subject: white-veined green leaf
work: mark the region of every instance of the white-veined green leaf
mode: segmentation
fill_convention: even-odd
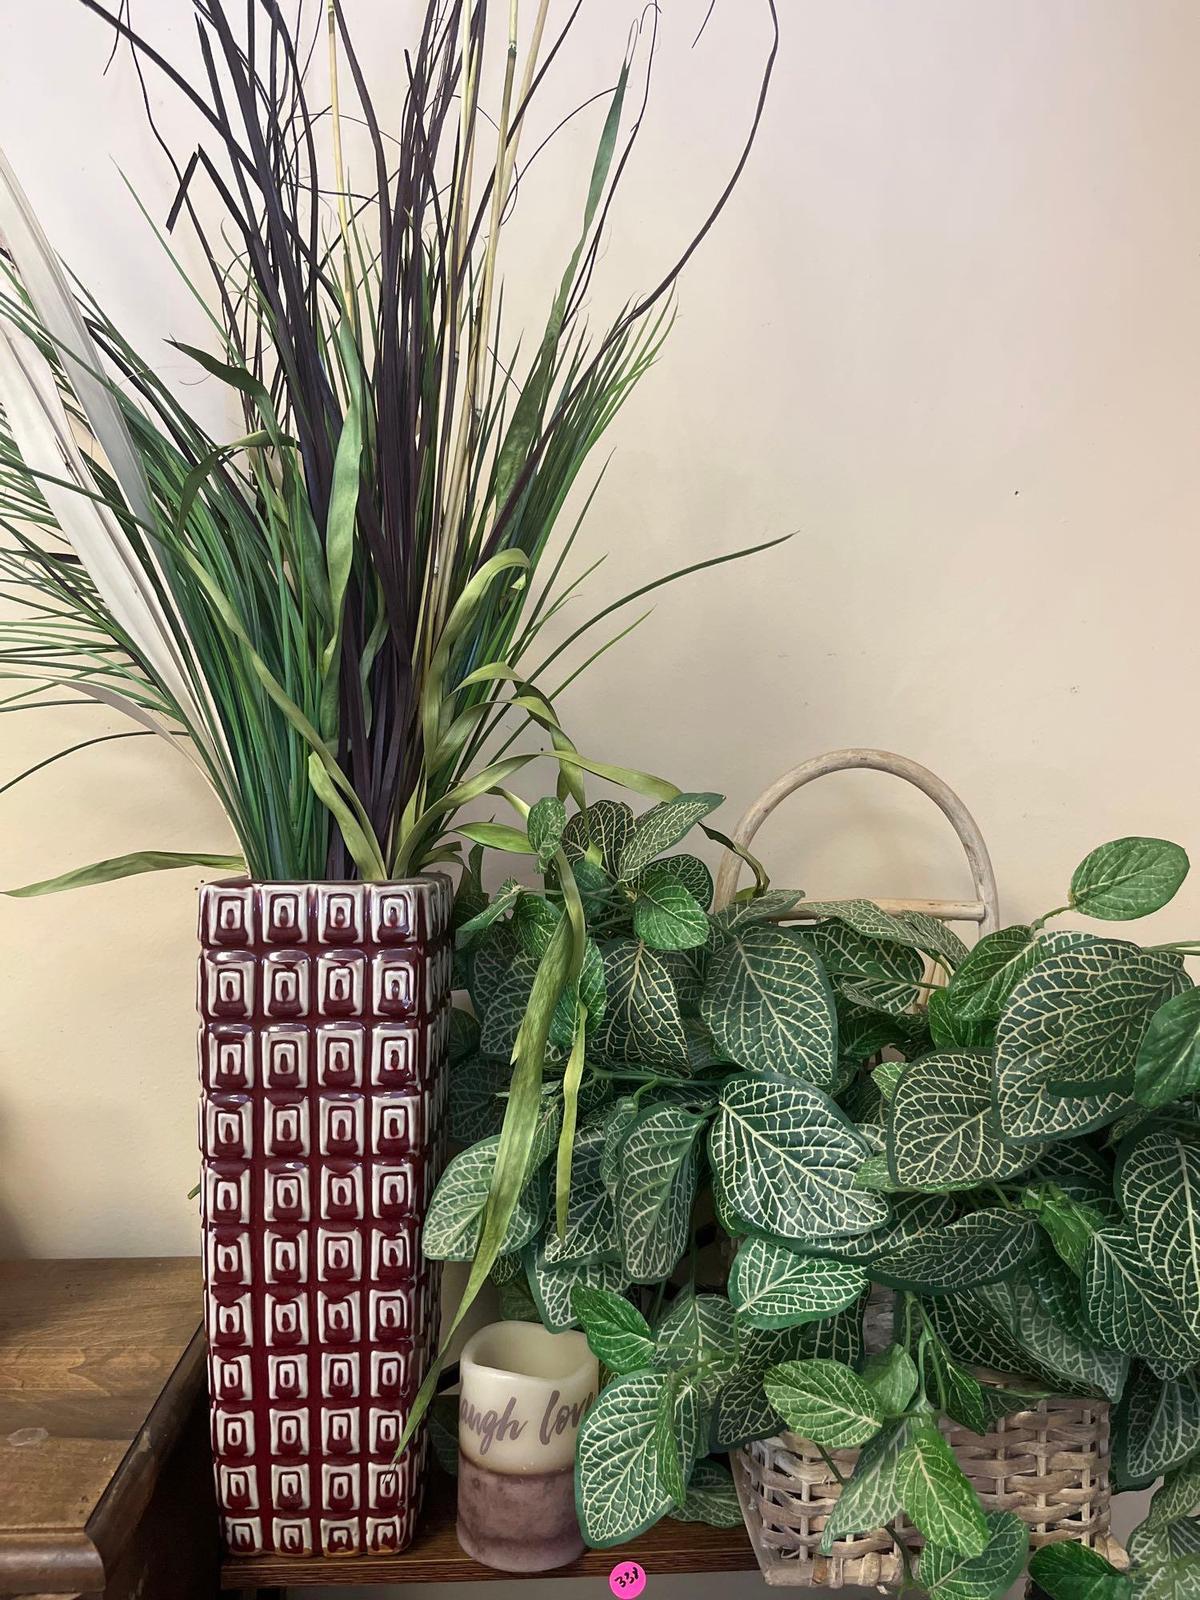
[[[916,1390],[919,1376],[917,1366],[907,1351],[899,1344],[892,1344],[887,1349],[873,1353],[863,1364],[860,1374],[863,1381],[875,1396],[886,1417],[893,1418],[905,1413]]]
[[[1073,1542],[1062,1542],[1045,1546],[1034,1553],[1029,1564],[1030,1578],[1053,1600],[1129,1600],[1132,1587],[1130,1577],[1120,1572],[1095,1550]]]
[[[641,1313],[625,1298],[613,1292],[578,1284],[572,1291],[572,1306],[575,1320],[582,1326],[593,1354],[617,1375],[643,1370],[651,1365],[656,1347],[654,1336]]]
[[[1134,1093],[1139,1105],[1157,1107],[1200,1092],[1200,988],[1190,988],[1170,998],[1153,1014],[1140,1046],[1135,1065]]]
[[[1137,991],[1147,998],[1145,965],[1138,960],[1144,953],[1123,942],[1070,933],[1043,939],[1044,953],[1037,965],[1015,986],[997,1025],[995,1044],[995,1098],[1002,1135],[1013,1140],[1046,1140],[1091,1131],[1118,1117],[1130,1104],[1133,1082],[1133,1064],[1141,1034],[1129,1026],[1127,1005],[1119,998],[1122,965],[1132,960]],[[1099,1046],[1098,1062],[1105,1073],[1117,1075],[1095,1091],[1056,1092],[1055,1085],[1071,1082],[1074,1074],[1087,1072],[1094,1044]],[[1144,1013],[1141,1027],[1147,1022],[1152,1005]]]
[[[954,973],[946,991],[948,1001],[956,1015],[965,1022],[994,1020],[998,1018],[1013,988],[1037,962],[1041,949],[1029,926],[1018,925],[999,930],[980,939]]]
[[[982,1208],[955,1220],[942,1229],[917,1234],[893,1248],[872,1257],[868,1268],[872,1278],[890,1286],[934,1295],[972,1288],[1009,1277],[1037,1247],[1038,1231],[1033,1217],[997,1208]]]
[[[710,926],[706,913],[674,872],[652,865],[639,874],[637,895],[633,910],[633,927],[635,935],[656,950],[686,950],[705,944],[709,936]]]
[[[1023,1570],[1029,1542],[1027,1528],[1018,1516],[1010,1512],[999,1511],[985,1514],[989,1541],[981,1555],[971,1558],[935,1543],[927,1543],[921,1552],[919,1560],[918,1581],[930,1600],[999,1600],[1019,1578]]]
[[[549,866],[562,841],[567,822],[565,804],[555,796],[547,796],[539,800],[531,807],[527,821],[527,831],[529,842],[543,869]]]
[[[670,1381],[667,1373],[645,1372],[621,1377],[606,1387],[582,1423],[577,1443],[575,1482],[577,1512],[583,1537],[594,1548],[608,1548],[636,1536],[658,1520],[671,1507],[671,1499],[663,1482],[656,1447],[656,1420],[661,1396]],[[683,1385],[676,1400],[675,1435],[679,1443],[683,1478],[687,1481],[697,1450],[701,1425],[700,1400],[693,1386]]]
[[[1070,891],[1071,908],[1081,913],[1106,920],[1128,920],[1148,915],[1166,905],[1178,890],[1188,872],[1188,857],[1181,847],[1166,840],[1128,836],[1100,846],[1086,857],[1072,876]]]
[[[719,1045],[743,1068],[765,1073],[791,1073],[825,1089],[833,1084],[837,1070],[837,1024],[832,994],[825,972],[801,935],[775,926],[755,923],[737,928],[723,939],[711,960],[700,1008],[701,1016]]]
[[[1113,1419],[1113,1462],[1121,1488],[1146,1484],[1192,1459],[1200,1450],[1200,1394],[1194,1372],[1177,1379],[1159,1379],[1147,1366],[1135,1363]]]
[[[798,1255],[773,1238],[755,1236],[743,1241],[735,1258],[728,1291],[742,1323],[752,1327],[769,1328],[795,1326],[805,1322],[823,1320],[857,1301],[867,1286],[866,1274],[860,1267],[811,1256]]]
[[[597,1259],[556,1264],[549,1262],[544,1244],[531,1245],[527,1253],[527,1274],[530,1289],[542,1323],[550,1332],[561,1332],[578,1326],[572,1295],[578,1289],[602,1290],[616,1295],[626,1287],[627,1280],[622,1265],[611,1260]]]
[[[742,1512],[729,1470],[713,1460],[706,1458],[696,1463],[683,1502],[671,1512],[672,1519],[685,1522],[697,1522],[720,1528],[733,1528],[742,1525]]]
[[[990,1534],[979,1499],[943,1436],[931,1420],[918,1426],[900,1457],[897,1472],[897,1485],[904,1511],[927,1540],[970,1559],[982,1555]]]
[[[722,804],[724,797],[716,794],[680,794],[671,799],[663,801],[646,812],[637,820],[622,849],[617,868],[619,878],[626,883],[657,857],[663,854],[685,837],[698,822]]]
[[[437,1184],[422,1231],[422,1253],[434,1260],[472,1261],[478,1245],[482,1218],[491,1184],[500,1137],[496,1136],[484,1140],[453,1157]],[[507,1254],[520,1249],[534,1237],[545,1222],[546,1200],[544,1185],[534,1182],[526,1187],[516,1205],[505,1236],[502,1253]]]
[[[801,891],[767,890],[744,900],[738,899],[714,914],[714,924],[723,932],[733,932],[740,928],[757,922],[770,921],[783,917],[803,899]]]
[[[917,986],[924,977],[925,961],[915,948],[874,939],[837,920],[830,920],[814,926],[806,935],[829,977],[841,992],[851,991],[856,1003],[891,1015],[910,1012],[921,991]]]
[[[1191,1552],[1179,1558],[1164,1557],[1144,1561],[1132,1574],[1133,1600],[1197,1600],[1200,1595],[1200,1562]]]
[[[562,849],[571,862],[584,856],[594,846],[599,859],[598,865],[614,877],[626,843],[634,825],[633,811],[625,802],[600,799],[589,806],[587,812],[574,815],[567,824],[562,839]]]
[[[863,1444],[876,1433],[886,1419],[877,1398],[853,1369],[833,1360],[788,1361],[770,1370],[763,1381],[767,1397],[793,1431],[823,1447],[836,1450]]]
[[[621,1180],[615,1200],[624,1262],[631,1281],[653,1283],[671,1274],[686,1248],[696,1183],[696,1140],[705,1122],[704,1117],[664,1104],[638,1116],[624,1136],[621,1158]]]
[[[902,1069],[892,1101],[888,1123],[888,1166],[897,1184],[906,1189],[942,1192],[972,1188],[981,1183],[1009,1178],[1031,1165],[1038,1152],[1028,1144],[1009,1145],[1000,1134],[992,1097],[993,1081],[991,1056],[983,1051],[932,1053],[909,1063]]]
[[[712,902],[714,890],[712,877],[706,865],[698,858],[686,852],[659,859],[634,877],[629,886],[636,891],[640,890],[642,884],[649,875],[671,877],[685,888],[705,912]]]
[[[505,1094],[511,1079],[511,1063],[505,1060],[476,1055],[455,1064],[449,1074],[449,1107],[451,1136],[457,1144],[473,1144],[498,1133],[503,1119]]]
[[[1136,1138],[1119,1159],[1116,1178],[1117,1194],[1143,1260],[1151,1264],[1169,1286],[1191,1334],[1200,1334],[1200,1130],[1174,1126],[1151,1129]]]
[[[652,1365],[665,1369],[686,1369],[693,1377],[706,1401],[712,1397],[737,1366],[739,1339],[733,1307],[723,1295],[685,1291],[669,1310],[656,1329],[656,1351]]]
[[[730,1077],[723,1086],[719,1114],[711,1132],[710,1149],[726,1202],[752,1227],[782,1239],[826,1240],[866,1233],[887,1220],[888,1208],[879,1197],[854,1188],[855,1174],[871,1151],[837,1106],[818,1090],[797,1078],[760,1077],[748,1074]]]
[[[890,1422],[863,1446],[849,1480],[839,1494],[825,1523],[819,1548],[821,1554],[830,1555],[834,1542],[857,1534],[873,1532],[892,1520],[901,1508],[898,1480],[899,1462],[921,1423],[915,1417]]]
[[[1097,1342],[1148,1361],[1161,1375],[1178,1376],[1200,1360],[1200,1340],[1188,1332],[1182,1313],[1166,1281],[1152,1268],[1139,1249],[1132,1231],[1109,1227],[1092,1232],[1082,1269],[1081,1290],[1087,1322]]]
[[[764,1379],[767,1371],[783,1362],[816,1358],[835,1360],[847,1365],[855,1365],[862,1353],[862,1303],[822,1321],[785,1329],[764,1330],[746,1326],[741,1329],[738,1367],[721,1389],[714,1408],[713,1435],[715,1447],[725,1449],[739,1446],[750,1440],[766,1438],[780,1431],[784,1422],[765,1394]]]
[[[671,969],[664,957],[638,940],[620,939],[602,948],[607,996],[605,1014],[595,1042],[598,1053],[612,1060],[652,1065],[686,1067],[688,1058],[687,1041]]]

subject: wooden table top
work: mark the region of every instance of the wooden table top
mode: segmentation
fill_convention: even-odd
[[[513,1574],[494,1571],[475,1562],[459,1548],[455,1531],[455,1483],[439,1471],[431,1482],[420,1530],[411,1546],[399,1555],[301,1558],[260,1557],[225,1560],[222,1569],[222,1586],[230,1589],[274,1586],[290,1588],[337,1584],[388,1585],[415,1582],[470,1582],[513,1579]],[[615,1549],[586,1552],[576,1563],[536,1576],[551,1579],[607,1576],[621,1560],[638,1560],[652,1581],[655,1576],[755,1569],[756,1559],[743,1526],[724,1530],[666,1519],[637,1539]]]
[[[0,1592],[98,1590],[104,1587],[106,1565],[114,1561],[149,1500],[165,1451],[194,1405],[204,1379],[200,1265],[196,1258],[0,1262]]]

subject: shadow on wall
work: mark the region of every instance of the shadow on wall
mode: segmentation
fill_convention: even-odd
[[[6,1172],[10,1170],[11,1165],[7,1158],[9,1148],[5,1135],[5,1124],[0,1114],[0,1259],[25,1259],[29,1252],[21,1237],[15,1217],[6,1200],[5,1193]]]

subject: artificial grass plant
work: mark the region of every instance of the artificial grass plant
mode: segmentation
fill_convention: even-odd
[[[341,0],[305,6],[289,21],[275,0],[251,0],[239,17],[220,0],[194,0],[202,75],[195,82],[134,28],[126,11],[83,0],[131,49],[138,73],[157,72],[199,113],[205,136],[184,158],[153,128],[179,180],[161,243],[179,267],[170,233],[187,218],[211,271],[212,348],[179,347],[237,403],[245,422],[238,438],[216,441],[57,259],[7,162],[0,156],[0,231],[6,246],[0,315],[0,577],[9,605],[0,626],[0,670],[14,682],[3,711],[100,700],[185,752],[216,792],[242,849],[239,858],[147,852],[100,863],[17,892],[37,893],[185,862],[239,866],[260,879],[394,878],[455,857],[458,808],[486,793],[508,800],[507,781],[548,744],[559,758],[562,791],[584,800],[583,773],[631,778],[581,757],[559,724],[553,702],[575,673],[548,682],[560,654],[651,583],[585,621],[553,650],[539,646],[544,629],[579,587],[566,573],[583,519],[552,544],[560,513],[592,451],[657,354],[670,323],[675,278],[724,205],[749,154],[771,72],[773,44],[744,148],[710,213],[677,260],[598,335],[582,317],[607,217],[642,123],[629,89],[639,72],[648,91],[653,42],[617,63],[589,175],[580,174],[580,221],[544,326],[532,345],[510,337],[502,321],[502,247],[529,110],[568,42],[582,4],[551,25],[549,0],[505,7],[490,29],[488,0],[431,0],[401,62],[408,86],[394,133],[377,114]],[[346,180],[342,131],[364,126],[373,174],[366,192]],[[532,727],[532,748],[510,751],[513,740]]]

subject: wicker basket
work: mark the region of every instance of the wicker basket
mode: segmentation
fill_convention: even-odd
[[[1029,1526],[1031,1548],[1067,1539],[1084,1543],[1120,1563],[1124,1553],[1110,1537],[1109,1410],[1108,1402],[1048,1397],[1034,1409],[1014,1412],[983,1438],[944,1420],[941,1427],[987,1510],[1013,1511]],[[731,1463],[746,1525],[767,1584],[782,1586],[898,1586],[904,1567],[893,1533],[883,1529],[836,1541],[829,1556],[817,1554],[822,1530],[840,1492],[840,1484],[814,1445],[791,1434],[783,1434],[737,1451]],[[859,1452],[845,1449],[829,1453],[844,1478],[850,1474]],[[896,1530],[909,1549],[917,1549],[921,1537],[901,1515],[895,1521]],[[996,1374],[979,1374],[997,1383]]]

